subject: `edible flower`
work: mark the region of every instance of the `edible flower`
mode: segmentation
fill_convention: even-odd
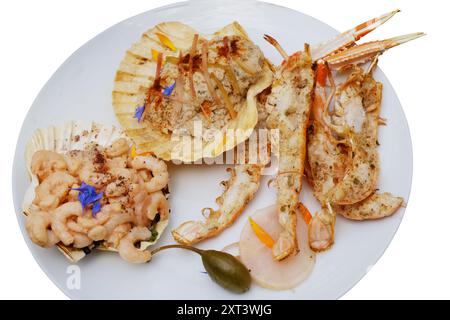
[[[275,243],[271,236],[263,229],[250,217],[249,216],[249,221],[254,233],[263,244],[269,248],[271,248],[273,247]]]
[[[312,219],[312,216],[308,209],[300,202],[298,205],[300,212],[301,213],[304,220],[306,224],[309,224]]]
[[[83,182],[82,183],[80,188],[75,188],[71,189],[74,190],[79,191],[78,198],[78,199],[82,206],[83,210],[88,206],[92,204],[92,213],[94,217],[101,209],[101,205],[100,200],[103,196],[103,193],[97,193],[96,189],[92,186]]]
[[[165,87],[162,94],[165,96],[170,96],[172,93],[175,87],[176,83],[176,80],[171,86],[167,87]]]
[[[94,217],[95,217],[97,213],[101,211],[101,205],[100,201],[97,201],[93,204],[92,209],[92,213]]]
[[[130,154],[131,158],[135,158],[137,155],[136,146],[133,144],[131,148]]]
[[[156,33],[161,43],[172,51],[176,52],[176,48],[171,40],[165,35],[161,33]]]
[[[159,52],[157,50],[153,49],[151,49],[152,57],[152,59],[156,62],[158,59]]]
[[[135,111],[134,118],[137,118],[138,120],[138,122],[140,122],[142,118],[143,114],[145,110],[145,106],[139,106],[141,107],[137,107]]]

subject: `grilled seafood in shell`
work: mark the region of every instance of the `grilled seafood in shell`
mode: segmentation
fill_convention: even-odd
[[[238,23],[232,23],[210,36],[204,36],[190,27],[178,22],[166,22],[158,25],[144,33],[140,41],[128,51],[117,72],[113,96],[113,103],[116,116],[126,132],[135,142],[139,153],[151,152],[161,159],[190,162],[206,157],[215,157],[244,141],[249,137],[257,122],[257,112],[253,97],[270,85],[271,74],[264,57],[259,48],[251,42],[246,33]],[[233,130],[237,133],[235,139],[227,141],[224,137],[227,130]]]

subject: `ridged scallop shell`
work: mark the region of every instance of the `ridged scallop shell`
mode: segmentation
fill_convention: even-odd
[[[122,130],[114,126],[101,124],[93,122],[72,121],[62,125],[50,126],[46,128],[37,129],[26,145],[25,156],[26,166],[31,183],[26,192],[22,206],[24,215],[28,215],[35,195],[34,191],[38,184],[38,180],[36,176],[32,174],[31,167],[31,160],[34,153],[40,150],[47,150],[59,153],[65,153],[72,150],[81,150],[91,143],[95,143],[104,147],[111,145],[111,143],[120,138],[127,138],[132,145],[132,141],[126,136]],[[82,249],[72,248],[58,243],[57,247],[67,258],[73,262],[77,262],[87,255]],[[141,249],[145,249],[156,242],[168,224],[168,219],[157,222],[156,229],[159,233],[154,242],[141,242]],[[115,248],[102,245],[98,249],[109,251],[117,251]],[[88,248],[93,249],[93,245]]]
[[[247,95],[247,102],[235,119],[229,121],[222,131],[235,129],[235,139],[225,139],[223,134],[217,136],[212,141],[203,143],[202,152],[197,149],[191,150],[191,139],[171,139],[171,134],[164,134],[143,121],[139,123],[134,116],[136,107],[144,105],[145,94],[153,83],[156,70],[156,63],[152,57],[152,49],[162,53],[165,57],[170,56],[178,57],[180,51],[186,52],[190,49],[194,35],[199,33],[199,38],[208,40],[216,36],[238,35],[250,40],[244,29],[236,22],[231,23],[212,35],[203,35],[191,27],[179,22],[163,22],[145,32],[139,42],[132,45],[121,62],[116,74],[112,96],[114,111],[119,122],[128,136],[132,138],[139,152],[150,152],[167,161],[172,160],[178,160],[188,162],[197,160],[203,157],[213,158],[234,147],[238,144],[248,139],[257,123],[258,117],[256,102],[256,96],[271,84],[272,74],[268,65],[259,81],[249,88]],[[163,34],[171,40],[177,50],[173,51],[162,44],[158,38],[157,33]]]

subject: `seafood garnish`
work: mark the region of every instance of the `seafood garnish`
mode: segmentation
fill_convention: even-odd
[[[166,164],[152,156],[135,155],[131,151],[131,141],[115,128],[94,124],[75,123],[38,130],[28,144],[26,154],[28,166],[32,181],[24,201],[23,207],[26,218],[26,228],[32,241],[41,247],[51,247],[55,245],[75,263],[95,248],[118,252],[127,262],[140,263],[148,261],[150,256],[146,248],[156,242],[167,225],[169,216],[169,206],[165,194],[167,193],[168,175]],[[137,242],[141,245],[138,249],[134,246]]]

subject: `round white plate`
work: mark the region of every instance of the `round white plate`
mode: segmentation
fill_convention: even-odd
[[[255,285],[244,295],[236,295],[223,289],[210,280],[205,273],[199,257],[190,252],[174,250],[161,253],[150,263],[142,265],[129,265],[116,254],[96,252],[79,262],[81,285],[78,289],[71,280],[74,270],[57,249],[43,249],[31,243],[24,227],[24,218],[21,212],[21,202],[28,183],[24,160],[24,147],[35,129],[72,120],[92,120],[109,124],[117,124],[112,110],[111,93],[115,72],[125,52],[133,42],[137,41],[145,30],[160,22],[177,20],[189,24],[204,33],[210,33],[237,19],[246,29],[251,37],[274,63],[279,63],[281,59],[274,49],[263,40],[263,34],[267,33],[278,39],[288,52],[292,53],[302,48],[304,42],[315,44],[336,35],[337,31],[316,19],[290,9],[259,2],[203,1],[199,0],[192,3],[185,2],[146,12],[117,24],[94,38],[78,50],[61,66],[44,87],[33,104],[24,122],[17,145],[13,173],[13,188],[16,213],[26,242],[39,265],[59,288],[70,298],[81,299],[237,299],[337,299],[360,280],[386,249],[397,229],[404,213],[403,207],[394,216],[379,221],[353,222],[339,217],[336,226],[336,241],[332,250],[318,255],[315,269],[308,279],[293,290],[281,291],[266,290]],[[378,69],[374,76],[384,84],[382,116],[388,119],[388,126],[380,128],[379,137],[382,169],[378,188],[408,199],[412,176],[412,150],[408,126],[399,101],[387,78]],[[214,199],[223,191],[218,182],[228,177],[224,166],[190,165],[178,166],[170,165],[172,215],[169,230],[184,221],[201,217],[201,207],[215,207]],[[201,243],[200,248],[220,249],[238,239],[247,217],[257,209],[273,204],[275,200],[274,190],[267,187],[268,177],[264,177],[257,195],[234,225],[215,238]],[[319,208],[306,183],[301,198],[312,211]],[[174,242],[169,231],[163,235],[159,244],[166,244]],[[348,27],[355,25],[361,21],[352,21]]]

